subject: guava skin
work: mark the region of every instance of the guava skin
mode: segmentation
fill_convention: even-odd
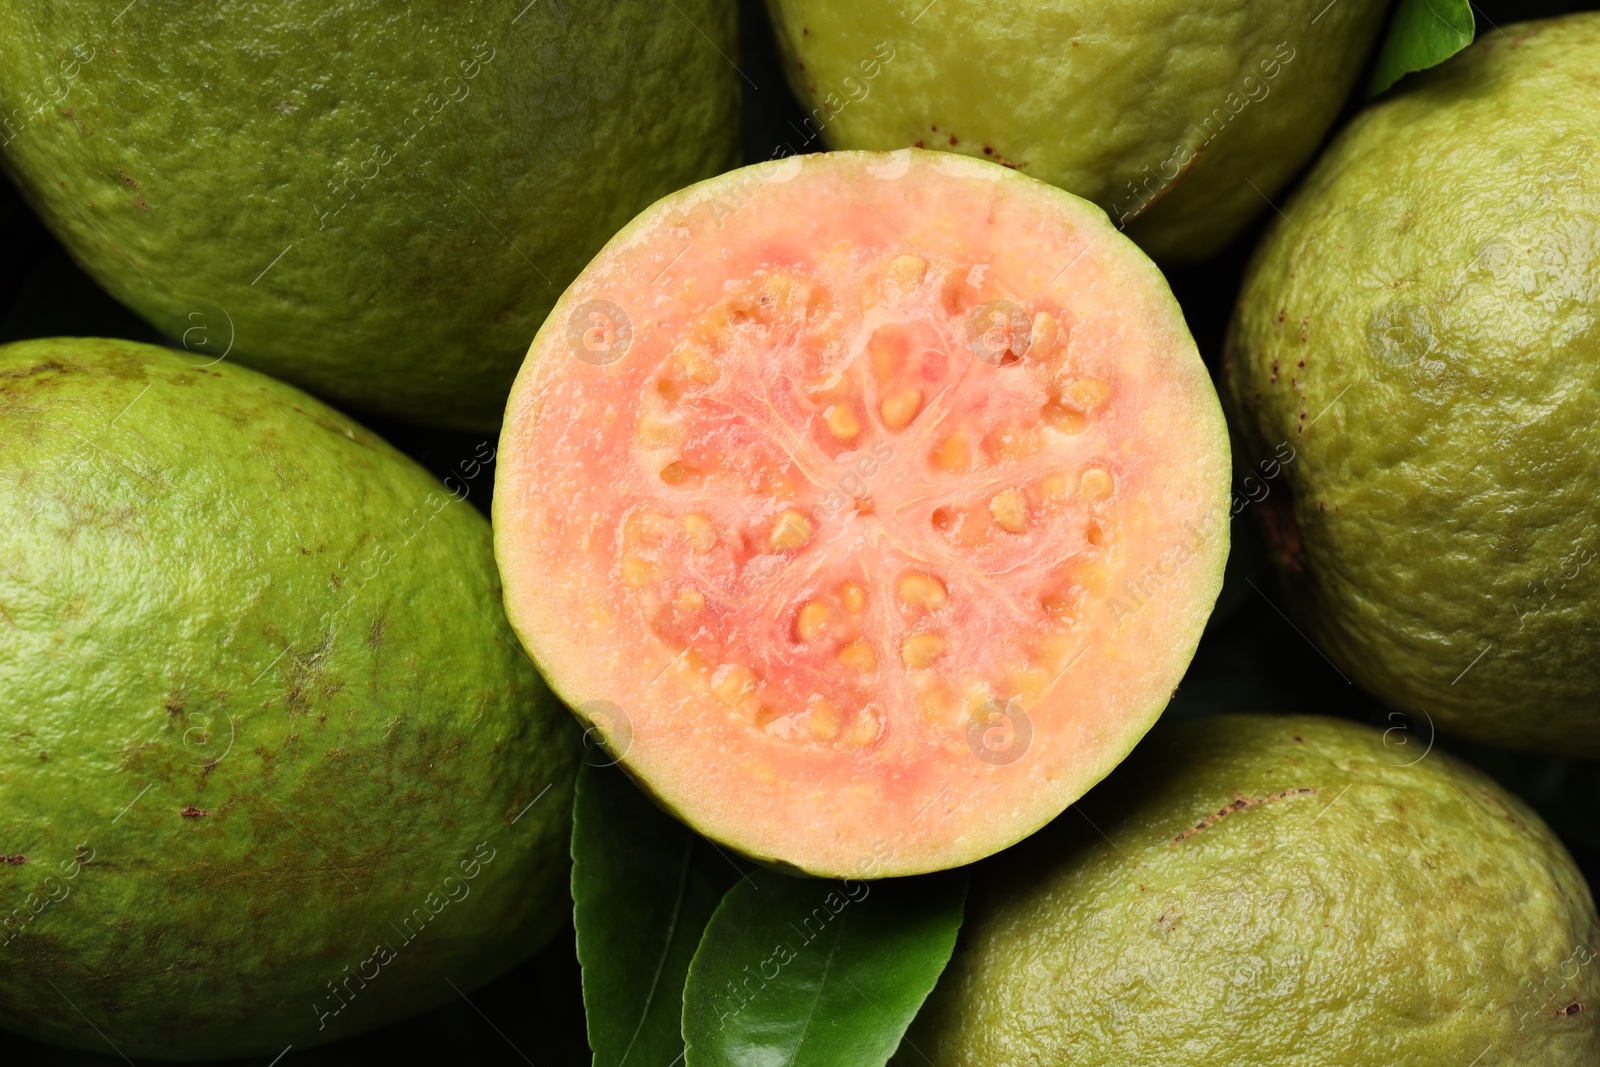
[[[915,146],[965,153],[1005,164],[1093,201],[1157,260],[1176,263],[1204,259],[1237,235],[1314,153],[1342,106],[1383,23],[1388,5],[1380,0],[1208,3],[1117,0],[1088,9],[1072,0],[997,3],[973,0],[768,0],[791,84],[811,115],[801,135],[837,148],[883,150]]]
[[[1361,115],[1327,152],[1260,247],[1247,275],[1226,350],[1224,394],[1248,450],[1263,457],[1284,441],[1298,453],[1261,512],[1294,610],[1307,634],[1344,673],[1389,703],[1429,717],[1440,729],[1508,748],[1600,756],[1600,432],[1600,251],[1593,225],[1600,212],[1600,107],[1591,89],[1600,54],[1600,16],[1590,14],[1512,27],[1491,35]]]
[[[674,6],[635,0],[501,0],[468,4],[434,0],[394,7],[374,0],[230,0],[201,8],[171,0],[40,3],[0,0],[0,135],[5,161],[42,219],[98,282],[169,335],[248,363],[347,406],[434,425],[487,430],[497,426],[512,379],[534,333],[565,286],[614,231],[657,197],[732,166],[737,159],[739,74],[721,54],[737,52],[734,0],[681,0]]]
[[[1562,845],[1532,810],[1467,765],[1364,726],[1313,716],[1230,715],[1163,725],[1080,807],[976,876],[956,954],[894,1063],[959,1067],[1103,1067],[1256,1067],[1465,1067],[1580,1067],[1600,1060],[1600,931],[1589,890]]]
[[[566,920],[567,840],[577,747],[570,718],[541,683],[506,625],[488,523],[459,495],[490,490],[469,468],[448,489],[361,426],[297,390],[246,369],[121,340],[57,339],[0,346],[0,855],[0,1026],[48,1042],[111,1054],[175,1060],[267,1055],[342,1038],[451,999],[492,978],[539,945]]]

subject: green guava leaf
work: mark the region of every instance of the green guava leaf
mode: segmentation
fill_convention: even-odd
[[[1368,87],[1369,95],[1375,96],[1386,90],[1406,74],[1427,69],[1442,62],[1472,43],[1476,31],[1471,0],[1400,0]]]
[[[734,886],[712,917],[691,966],[682,1012],[688,1067],[883,1067],[950,959],[962,920],[967,884],[965,871],[876,882],[800,879],[760,870]]]
[[[594,1067],[670,1067],[684,1056],[680,1025],[685,977],[706,924],[738,872],[712,845],[660,810],[615,767],[585,764],[579,772],[574,810],[572,892],[584,1006]]]

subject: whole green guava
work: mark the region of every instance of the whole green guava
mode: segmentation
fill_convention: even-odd
[[[792,147],[886,150],[914,146],[964,153],[1002,163],[1093,201],[1155,258],[1175,262],[1205,258],[1238,234],[1314,152],[1347,97],[1385,17],[1384,0],[1245,0],[1235,3],[1131,0],[1086,5],[1066,0],[767,0],[784,54],[789,81],[810,112]]]
[[[439,425],[487,430],[498,424],[511,381],[536,330],[560,293],[611,234],[651,201],[735,163],[738,143],[735,0],[497,0],[473,3],[422,0],[398,6],[374,0],[231,0],[199,6],[177,0],[0,0],[0,137],[5,161],[42,218],[100,284],[173,337],[194,340],[349,406]]]
[[[1330,1067],[1589,1067],[1600,1060],[1600,933],[1590,892],[1562,845],[1529,808],[1467,765],[1361,725],[1313,716],[1227,715],[1158,726],[1128,761],[1056,823],[977,874],[957,952],[894,1062],[942,1067]]]
[[[544,687],[506,625],[488,524],[464,498],[489,491],[489,443],[443,485],[368,431],[301,392],[246,369],[124,341],[56,339],[0,346],[0,911],[0,1026],[46,1041],[104,1053],[177,1059],[272,1055],[345,1036],[455,998],[520,960],[565,921],[567,832],[576,755],[570,718]]]
[[[1600,465],[1600,248],[1595,221],[1600,215],[1600,98],[1591,90],[1600,54],[1600,13],[1514,26],[1486,38],[1360,116],[1329,149],[1266,238],[1249,269],[1226,347],[1225,393],[1246,448],[1263,457],[1282,447],[1295,455],[1259,507],[1295,612],[1308,635],[1342,671],[1389,703],[1428,715],[1442,729],[1510,748],[1600,756]]]

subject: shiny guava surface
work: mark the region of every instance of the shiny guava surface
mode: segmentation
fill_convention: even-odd
[[[384,3],[374,0],[232,0],[200,7],[177,0],[68,0],[58,3],[0,0],[0,133],[5,163],[47,225],[108,291],[194,351],[236,358],[346,405],[436,425],[494,428],[526,344],[568,282],[616,229],[657,197],[731,166],[737,153],[739,75],[722,54],[736,53],[734,0],[594,0]]]
[[[502,613],[488,525],[463,496],[489,492],[487,472],[471,461],[444,486],[365,429],[301,392],[246,369],[123,341],[57,339],[0,347],[0,855],[0,1026],[49,1042],[134,1057],[190,1059],[269,1055],[342,1037],[443,1002],[493,977],[542,942],[564,920],[566,827],[575,759],[571,724],[517,646]]]
[[[1321,160],[1259,250],[1246,279],[1227,348],[1227,389],[1252,455],[1295,454],[1260,507],[1302,626],[1342,671],[1390,703],[1430,717],[1443,729],[1511,748],[1600,756],[1600,466],[1600,249],[1591,224],[1600,214],[1600,102],[1589,89],[1600,54],[1600,15],[1579,15],[1495,33],[1360,116]]]
[[[1528,807],[1469,766],[1366,726],[1322,717],[1230,715],[1159,726],[1120,769],[1059,822],[977,874],[957,952],[894,1063],[958,1067],[1123,1067],[1393,1067],[1586,1067],[1600,1060],[1600,932],[1589,890],[1560,842]]]
[[[1065,0],[769,0],[790,81],[810,115],[795,141],[851,149],[892,149],[915,145],[993,160],[1092,200],[1159,261],[1189,261],[1209,256],[1239,232],[1313,153],[1348,94],[1385,16],[1383,0],[1248,0],[1236,3],[1128,0],[1086,5]]]
[[[662,804],[714,839],[774,865],[827,876],[900,875],[961,865],[1003,848],[1043,825],[1114,767],[1160,714],[1189,661],[1217,595],[1227,552],[1228,442],[1216,395],[1163,277],[1091,204],[1005,168],[948,153],[812,154],[734,171],[663,200],[620,233],[574,283],[536,339],[510,400],[495,481],[496,548],[512,623],[551,684]]]

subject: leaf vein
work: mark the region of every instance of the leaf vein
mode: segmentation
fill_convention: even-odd
[[[635,1030],[618,1063],[618,1067],[624,1067],[643,1030],[658,989],[664,968],[674,940],[687,894],[687,886],[692,863],[694,836],[684,833],[685,845],[671,919],[667,925],[663,942],[649,990],[643,1003]]]
[[[818,983],[815,995],[799,1037],[792,1052],[784,1067],[793,1067],[804,1044],[805,1039],[811,1027],[836,956],[843,941],[843,931],[849,917],[847,915],[841,917],[837,926],[833,942],[824,964],[824,969]]]

